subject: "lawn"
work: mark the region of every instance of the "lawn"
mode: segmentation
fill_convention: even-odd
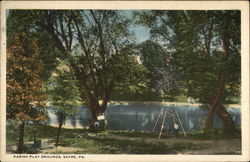
[[[209,134],[205,134],[202,132],[187,133],[187,139],[181,133],[178,138],[164,134],[160,140],[158,137],[158,133],[134,131],[127,131],[109,130],[93,133],[86,129],[62,129],[60,139],[60,143],[57,149],[54,145],[57,131],[57,128],[44,125],[37,125],[27,124],[25,128],[25,137],[26,153],[66,153],[89,154],[241,154],[241,138],[240,131],[225,134],[220,131],[214,131]],[[8,122],[6,132],[7,130],[7,153],[13,153],[12,147],[18,142],[18,125],[13,122]],[[30,149],[34,136],[34,130],[35,126],[37,130],[37,139],[42,141],[42,148]],[[43,147],[43,145],[51,146],[49,147]]]

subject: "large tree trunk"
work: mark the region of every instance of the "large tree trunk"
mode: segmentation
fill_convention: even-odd
[[[88,99],[89,103],[88,101],[88,106],[90,111],[92,115],[92,120],[90,126],[91,129],[95,130],[94,124],[97,120],[98,115],[102,115],[105,111],[106,110],[109,96],[108,94],[109,94],[108,92],[110,91],[107,90],[103,92],[103,96],[102,97],[103,99],[101,103],[100,104],[98,100],[98,102],[92,101]]]
[[[22,122],[19,126],[19,137],[18,148],[17,152],[19,153],[23,153],[24,149],[24,133],[25,123],[23,120]]]
[[[210,99],[209,104],[209,108],[208,113],[205,120],[205,124],[204,128],[206,132],[207,131],[211,130],[212,126],[213,114],[217,108],[220,103],[221,98],[224,90],[225,86],[226,73],[223,71],[222,71],[219,76],[219,81],[217,90],[215,96]]]
[[[223,122],[223,130],[226,131],[234,131],[235,129],[235,124],[231,116],[226,109],[222,106],[219,106],[221,107],[217,107],[219,108],[215,110],[216,113],[220,118]]]
[[[104,113],[106,109],[107,105],[107,104],[108,103],[103,101],[103,103],[98,105],[94,105],[97,107],[91,107],[89,106],[90,111],[93,112],[92,115],[92,121],[90,126],[93,130],[94,128],[94,124],[97,120],[98,115],[100,115]]]
[[[92,120],[90,126],[91,129],[94,129],[94,124],[97,120],[97,110],[96,106],[89,104],[88,103],[88,107],[90,111],[92,116]]]
[[[92,121],[90,125],[91,128],[94,128],[94,124],[97,120],[98,113],[99,114],[100,114],[104,113],[107,107],[108,99],[109,101],[110,92],[112,88],[112,82],[108,83],[109,82],[104,82],[107,84],[103,85],[103,89],[101,95],[102,101],[101,105],[99,102],[97,93],[91,93],[90,87],[87,85],[87,81],[84,79],[79,70],[73,63],[72,65],[71,65],[75,72],[80,86],[84,96],[87,102],[87,104],[92,116]]]
[[[86,100],[88,107],[92,115],[92,125],[97,119],[98,113],[103,113],[107,106],[107,102],[110,95],[110,90],[113,84],[112,82],[108,82],[105,72],[102,73],[103,77],[103,86],[102,84],[103,92],[103,96],[99,96],[96,81],[97,81],[94,75],[90,76],[86,76],[86,69],[80,67],[72,60],[70,55],[71,51],[72,41],[73,38],[72,31],[69,24],[68,29],[70,41],[67,40],[67,37],[65,37],[61,40],[54,28],[55,22],[51,21],[51,16],[48,12],[46,15],[47,20],[47,24],[43,23],[39,24],[51,35],[59,51],[61,51],[62,55],[58,56],[62,59],[69,58],[70,64],[75,73],[76,77],[78,81],[84,97]],[[94,73],[94,61],[84,42],[82,38],[82,34],[76,15],[72,14],[71,20],[75,23],[79,42],[85,54],[85,57],[93,62],[89,64],[89,69],[91,73]],[[104,46],[104,42],[102,34],[101,24],[96,18],[93,12],[91,11],[93,18],[97,25],[99,31],[100,45],[100,54],[102,62],[102,68],[105,69],[106,59],[105,57],[106,53]],[[67,30],[62,28],[61,29],[61,33],[65,36]],[[103,103],[101,106],[98,101],[101,97],[103,99]],[[88,83],[90,78],[93,84],[92,86]]]
[[[212,111],[211,108],[209,111],[206,117],[205,121],[205,125],[204,129],[206,132],[211,130],[213,125],[213,114],[216,113],[223,123],[223,130],[226,131],[231,131],[235,130],[235,124],[231,116],[223,106],[218,106],[217,108]]]
[[[226,80],[227,73],[223,71],[222,71],[220,75],[219,76],[219,82],[217,91],[215,97],[212,98],[210,103],[209,104],[209,110],[207,115],[205,119],[204,128],[205,131],[209,131],[213,128],[212,127],[213,114],[216,113],[223,122],[224,130],[233,129],[235,128],[235,126],[234,122],[231,117],[229,113],[226,111],[224,107],[220,105],[221,100],[223,92],[225,88]]]
[[[229,113],[226,110],[221,104],[220,102],[222,97],[223,92],[225,88],[227,75],[228,75],[226,71],[222,70],[219,76],[219,82],[217,91],[215,97],[211,100],[214,101],[210,104],[210,108],[207,116],[205,122],[205,130],[207,130],[211,129],[211,125],[210,125],[212,118],[213,114],[216,113],[223,122],[223,126],[224,130],[231,130],[235,129],[235,125],[233,120]],[[230,53],[230,42],[229,31],[225,29],[221,36],[222,44],[224,52],[224,60],[227,60]],[[208,54],[210,53],[210,39],[208,43],[207,49],[209,49]]]
[[[213,116],[214,112],[212,111],[208,111],[208,113],[205,119],[204,126],[204,131],[208,132],[208,131],[212,130],[213,122]]]

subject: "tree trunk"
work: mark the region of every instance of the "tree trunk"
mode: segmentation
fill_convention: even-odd
[[[17,152],[19,153],[23,153],[24,149],[24,133],[25,123],[23,120],[19,127],[19,139],[18,148]]]
[[[223,123],[223,130],[226,131],[231,131],[235,130],[235,124],[231,116],[223,106],[216,106],[218,107],[212,110],[210,109],[207,116],[206,115],[205,124],[204,130],[207,131],[211,130],[212,128],[213,119],[213,115],[215,112],[222,121]]]
[[[56,142],[55,146],[57,147],[59,143],[60,131],[61,131],[62,123],[63,122],[60,122],[58,128],[57,135]]]
[[[37,138],[37,130],[35,126],[34,131],[34,144],[36,144]]]
[[[205,119],[204,127],[204,131],[207,132],[211,130],[213,125],[213,116],[214,112],[209,110],[207,115]]]
[[[138,90],[135,90],[135,94],[134,98],[135,96],[135,101],[139,100],[138,99]]]
[[[219,81],[217,90],[215,96],[213,96],[209,102],[209,110],[205,120],[204,130],[207,131],[211,130],[212,128],[213,113],[214,113],[217,108],[218,110],[218,107],[220,103],[222,96],[223,93],[225,88],[226,80],[227,73],[225,71],[221,71],[220,75],[219,76]]]
[[[95,108],[89,107],[90,111],[91,110],[95,113],[92,113],[92,121],[90,126],[93,130],[94,128],[94,124],[97,120],[97,116],[100,114],[103,114],[106,109],[107,105],[107,102],[104,102],[106,103],[102,103],[101,105],[96,105],[97,108]],[[95,111],[92,110],[97,110]]]
[[[79,68],[73,63],[71,63],[71,67],[72,67],[76,75],[76,77],[79,82],[80,87],[82,91],[84,98],[85,99],[86,99],[87,104],[92,116],[92,121],[90,125],[91,128],[94,128],[94,124],[97,119],[98,114],[104,113],[104,111],[106,110],[108,99],[109,101],[110,92],[112,88],[113,84],[113,82],[111,82],[105,81],[105,84],[101,87],[103,87],[102,92],[102,96],[98,96],[98,93],[92,93],[91,90],[90,86],[87,83],[85,76],[83,76]],[[104,100],[102,100],[102,104],[99,104],[99,97]],[[93,88],[97,91],[96,87]]]
[[[216,113],[223,122],[223,127],[225,131],[229,130],[233,130],[235,129],[235,125],[233,120],[229,113],[226,110],[221,104],[220,102],[222,97],[223,92],[225,88],[226,83],[226,79],[228,74],[225,70],[222,70],[219,76],[219,82],[216,94],[214,98],[212,100],[214,101],[210,105],[209,113],[208,114],[205,121],[205,130],[209,129],[210,128],[211,130],[211,126],[208,124],[212,123],[212,119],[213,113]],[[224,60],[227,60],[230,53],[230,42],[229,31],[225,29],[221,36],[222,44],[224,51]],[[209,55],[210,51],[210,39],[208,43],[207,41],[207,48],[208,50],[207,52]],[[211,35],[211,31],[209,34]]]
[[[150,100],[151,100],[151,90],[148,86],[147,91],[147,99]]]
[[[223,122],[223,130],[226,131],[234,131],[235,129],[235,124],[231,116],[226,109],[222,106],[219,106],[221,107],[217,107],[219,108],[215,110],[216,113],[220,118]]]
[[[72,60],[74,59],[69,59],[70,63],[70,65],[74,71],[77,79],[79,82],[80,87],[83,92],[85,98],[89,109],[91,113],[93,118],[91,126],[97,119],[97,116],[99,112],[104,112],[107,106],[106,101],[108,101],[109,93],[113,84],[111,81],[108,85],[107,78],[105,72],[103,74],[103,86],[105,95],[103,96],[104,104],[100,106],[98,102],[100,96],[99,96],[95,78],[94,74],[92,76],[91,75],[93,83],[92,81],[94,87],[91,87],[89,83],[88,85],[88,80],[89,76],[86,75],[86,69],[82,68],[81,68],[73,61]],[[71,58],[70,53],[72,52],[71,50],[72,40],[73,38],[71,29],[68,29],[70,33],[68,35],[70,40],[69,43],[67,37],[65,37],[65,34],[67,30],[63,30],[63,28],[61,28],[61,33],[64,35],[62,40],[58,34],[54,29],[55,22],[51,21],[51,15],[47,13],[46,16],[47,20],[47,23],[42,23],[38,25],[40,25],[51,35],[53,40],[54,40],[55,44],[59,51],[61,51],[62,55],[58,56],[62,59],[69,58]],[[78,40],[87,58],[93,63],[89,65],[90,72],[94,73],[94,70],[93,71],[94,65],[94,60],[91,58],[90,53],[85,45],[84,41],[82,38],[82,33],[79,26],[77,18],[75,14],[71,15],[71,20],[75,23],[76,27],[76,32],[78,35]],[[91,15],[92,15],[95,22],[97,24],[99,37],[100,39],[100,50],[101,48],[100,54],[102,61],[102,68],[105,69],[106,60],[105,55],[107,55],[107,52],[105,51],[104,44],[103,45],[104,41],[102,34],[101,24],[96,18],[93,12],[91,10]],[[62,25],[62,21],[58,21],[61,23]],[[93,90],[95,91],[93,94]]]

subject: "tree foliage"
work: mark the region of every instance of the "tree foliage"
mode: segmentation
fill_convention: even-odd
[[[169,92],[177,88],[177,82],[178,76],[176,72],[176,68],[172,62],[172,58],[171,53],[170,53],[163,49],[163,47],[159,44],[150,40],[147,41],[142,43],[138,46],[140,52],[141,60],[142,58],[142,63],[147,69],[149,73],[148,74],[148,79],[150,80],[149,87],[154,88],[158,94],[159,94],[163,95],[164,93]]]
[[[234,126],[229,114],[224,108],[225,105],[230,96],[235,96],[239,95],[240,77],[240,11],[145,11],[140,13],[139,23],[146,25],[151,29],[152,38],[163,43],[165,47],[172,52],[174,63],[177,67],[177,71],[180,76],[181,80],[185,81],[184,85],[187,89],[187,95],[196,99],[205,105],[209,108],[209,112],[206,125],[211,125],[211,117],[214,111],[220,116],[224,123],[225,128],[230,129]],[[235,33],[229,32],[231,31],[235,31]]]
[[[44,66],[43,62],[40,57],[40,49],[36,39],[27,35],[23,33],[8,36],[7,55],[7,115],[6,113],[7,119],[11,119],[20,121],[20,126],[18,148],[18,153],[22,153],[24,150],[24,130],[26,121],[40,121],[46,119],[46,110],[44,109],[45,103],[45,96],[42,91],[44,85],[44,81],[41,76],[44,70]]]
[[[57,146],[59,142],[60,131],[62,126],[65,122],[66,118],[67,118],[73,115],[78,111],[78,107],[81,99],[80,97],[80,93],[78,89],[77,84],[75,77],[69,69],[67,65],[68,64],[60,64],[60,66],[54,72],[52,76],[48,82],[47,89],[49,96],[50,105],[52,106],[52,109],[57,116],[58,122],[59,123],[56,144]]]
[[[80,93],[77,86],[77,82],[74,75],[70,72],[68,68],[64,64],[64,68],[59,69],[61,68],[55,70],[52,76],[48,81],[47,84],[47,88],[48,98],[53,110],[57,113],[59,113],[63,112],[64,115],[61,117],[64,122],[67,116],[68,117],[73,114],[77,111],[77,107],[79,104],[81,100],[80,95]]]
[[[133,39],[128,29],[131,22],[128,18],[120,13],[122,11],[104,10],[39,10],[37,11],[22,11],[22,15],[26,15],[25,19],[28,19],[34,22],[32,29],[42,29],[49,34],[55,45],[60,52],[58,58],[68,61],[72,70],[73,70],[79,83],[80,88],[83,93],[94,119],[96,119],[96,115],[100,112],[105,111],[110,94],[115,82],[119,82],[126,74],[124,69],[117,69],[116,67],[123,66],[123,58],[127,56],[133,51],[129,48]],[[103,101],[101,105],[99,104],[99,100]],[[23,17],[18,22],[22,21]],[[17,13],[20,11],[13,11]]]
[[[45,119],[45,110],[43,110],[45,97],[42,91],[44,84],[44,80],[42,80],[40,75],[43,71],[44,64],[40,58],[39,51],[40,50],[38,46],[35,38],[31,38],[24,34],[18,34],[10,38],[11,42],[7,48],[7,118],[24,121],[31,120],[41,120]]]
[[[53,42],[49,39],[49,35],[42,31],[38,29],[32,28],[34,21],[29,20],[29,16],[23,18],[23,10],[18,10],[21,12],[10,11],[8,12],[7,23],[7,119],[12,119],[21,121],[19,134],[18,151],[21,154],[24,150],[23,140],[24,138],[25,121],[30,120],[36,123],[40,121],[45,119],[47,113],[44,108],[45,104],[43,101],[45,100],[45,94],[43,94],[43,89],[45,81],[50,77],[52,70],[56,67],[57,63],[55,59],[58,52],[53,46]],[[22,20],[20,23],[20,18]]]
[[[141,63],[140,57],[136,55],[132,55],[128,57],[124,57],[124,64],[120,65],[116,68],[119,69],[123,68],[123,73],[127,75],[122,76],[120,81],[115,83],[114,93],[111,97],[112,100],[144,100],[145,93],[145,89],[147,89],[149,81],[148,80],[148,75],[147,77],[148,72],[146,68]]]
[[[11,41],[13,40],[8,38],[14,37],[14,35],[22,33],[23,35],[27,35],[29,37],[35,38],[39,49],[39,59],[41,59],[43,63],[43,69],[44,69],[39,75],[43,78],[41,79],[46,80],[50,77],[52,73],[59,63],[57,59],[56,59],[60,53],[59,52],[55,47],[55,43],[51,40],[50,35],[45,31],[38,27],[34,25],[36,21],[34,18],[34,21],[29,13],[28,15],[26,10],[10,10],[7,19],[7,43],[10,44],[14,44],[16,43]],[[39,19],[39,15],[37,15],[37,19]]]
[[[105,111],[108,102],[112,96],[112,91],[128,91],[135,94],[135,100],[137,95],[145,92],[145,88],[149,93],[153,90],[162,94],[171,92],[176,90],[178,82],[178,87],[184,87],[184,93],[202,103],[208,108],[209,113],[206,121],[211,121],[214,112],[224,121],[224,126],[228,129],[234,127],[232,120],[225,108],[226,104],[230,102],[231,97],[239,96],[240,88],[240,12],[227,10],[213,11],[195,11],[175,10],[140,11],[136,12],[137,22],[150,28],[151,36],[151,40],[142,43],[138,47],[142,63],[136,62],[134,55],[136,51],[133,34],[129,29],[133,21],[122,11],[112,10],[12,10],[11,9],[7,23],[8,27],[17,31],[22,31],[36,37],[39,41],[48,43],[43,46],[42,43],[39,45],[46,54],[40,56],[48,69],[56,68],[56,60],[63,60],[68,62],[68,66],[75,76],[82,96],[86,102],[93,116],[93,120],[97,120],[97,114]],[[51,73],[49,69],[44,78],[48,78]],[[7,30],[9,35],[13,34],[12,30]]]

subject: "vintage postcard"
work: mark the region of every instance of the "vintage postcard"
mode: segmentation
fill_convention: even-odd
[[[249,156],[249,68],[249,2],[244,1],[59,1],[2,1],[1,6],[1,117],[1,161],[138,161],[249,161]]]

